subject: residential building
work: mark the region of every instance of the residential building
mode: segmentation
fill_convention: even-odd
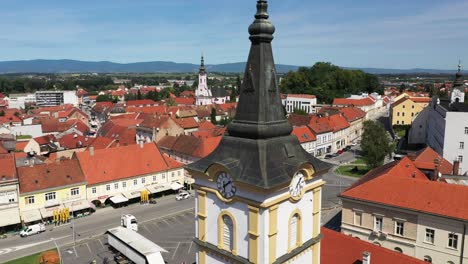
[[[194,162],[209,155],[218,145],[221,139],[221,136],[202,138],[196,137],[194,136],[182,135],[177,137],[171,136],[166,136],[158,141],[158,146],[164,154],[165,153],[175,160],[184,164],[189,164]]]
[[[339,110],[350,125],[346,138],[346,143],[348,144],[352,142],[355,142],[361,139],[361,137],[364,131],[363,126],[363,124],[366,119],[366,113],[362,110],[356,107],[344,107],[339,109]]]
[[[79,105],[78,98],[76,91],[36,91],[35,95],[36,99],[36,105],[41,106],[57,106],[65,104],[70,104],[76,107]]]
[[[468,246],[463,241],[467,240],[466,225],[468,218],[468,210],[459,203],[468,199],[468,187],[463,185],[449,184],[444,182],[432,181],[408,158],[403,158],[402,160],[393,162],[371,171],[340,195],[343,204],[341,229],[343,233],[410,256],[432,263],[462,263],[468,260],[467,252]]]
[[[349,98],[335,98],[332,104],[332,106],[339,107],[353,107],[351,106],[357,107],[364,111],[369,117],[377,113],[378,111],[378,107],[377,100],[373,97],[368,95],[365,97],[361,97],[361,96]]]
[[[102,204],[111,204],[118,205],[132,199],[141,199],[141,192],[149,192],[155,194],[169,190],[176,190],[182,188],[186,180],[184,174],[184,170],[181,164],[162,154],[154,143],[145,144],[141,143],[136,145],[123,146],[105,149],[94,149],[94,147],[89,147],[87,151],[76,153],[75,158],[80,164],[87,182],[86,192],[88,201],[98,206]]]
[[[10,94],[8,98],[8,100],[9,108],[18,109],[25,109],[26,105],[30,105],[36,103],[36,98],[35,94],[31,94],[23,93],[21,94]]]
[[[19,194],[19,188],[14,156],[13,154],[0,154],[0,224],[0,233],[14,229],[16,229],[21,222],[19,212],[18,198]]]
[[[426,123],[426,143],[438,153],[451,162],[455,161],[459,161],[459,175],[465,174],[468,170],[468,139],[468,105],[460,101],[465,95],[465,86],[461,72],[461,66],[459,66],[454,85],[451,91],[451,99],[437,98],[433,98],[428,107],[427,121],[421,120],[420,122],[423,127]],[[421,133],[419,125],[418,127],[413,127],[414,131],[410,132],[410,135]]]
[[[90,208],[89,202],[86,199],[86,181],[78,160],[64,160],[48,164],[23,167],[18,168],[19,187],[20,191],[19,206],[23,224],[32,223],[40,221],[51,221],[55,212],[67,208],[72,214],[81,212]]]
[[[206,157],[188,165],[186,168],[196,181],[195,237],[193,241],[196,247],[196,262],[201,264],[236,263],[320,263],[320,220],[321,188],[325,183],[321,176],[329,169],[328,165],[315,158],[301,147],[296,137],[291,134],[292,128],[285,116],[276,79],[276,74],[271,45],[275,28],[268,19],[267,1],[259,0],[257,4],[257,18],[249,28],[250,38],[252,43],[235,118],[227,127],[227,132],[216,149]]]
[[[310,119],[308,126],[316,136],[316,156],[321,156],[332,152],[334,148],[333,139],[334,129],[328,121],[327,118],[321,117],[317,115],[313,115]]]
[[[157,142],[161,139],[166,136],[177,136],[182,135],[185,133],[184,129],[169,116],[167,115],[157,115],[150,114],[146,115],[143,115],[143,122],[139,124],[136,129],[136,139],[138,144],[141,140],[146,143],[153,142]]]
[[[300,127],[294,127],[292,133],[293,134],[297,137],[302,147],[309,153],[315,156],[316,144],[316,137],[307,126],[302,126]]]
[[[403,97],[403,98],[391,104],[390,114],[391,124],[392,126],[399,125],[411,125],[414,118],[430,103],[430,98],[426,97]]]
[[[315,95],[303,94],[288,94],[285,101],[284,105],[286,109],[287,113],[293,113],[295,109],[302,110],[309,114],[311,114],[316,113],[316,109],[315,107],[317,104],[317,99]]]

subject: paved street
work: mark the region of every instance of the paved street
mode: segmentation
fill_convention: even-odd
[[[107,229],[119,226],[120,222],[120,214],[127,213],[135,215],[140,223],[145,223],[154,220],[162,219],[172,215],[177,215],[186,212],[193,212],[194,202],[193,198],[181,201],[175,201],[174,196],[168,196],[159,200],[158,204],[152,204],[146,205],[134,204],[127,207],[117,209],[109,208],[101,209],[92,215],[84,218],[76,219],[75,222],[76,240],[78,245],[83,240],[101,236]],[[68,248],[67,245],[73,245],[73,240],[72,223],[58,227],[48,226],[46,232],[29,237],[23,238],[16,236],[6,239],[0,240],[0,263],[45,250],[55,247],[54,241],[62,248]],[[193,219],[191,226],[194,231]]]

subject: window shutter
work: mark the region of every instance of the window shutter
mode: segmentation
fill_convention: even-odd
[[[224,249],[229,250],[227,251],[232,251],[233,247],[233,226],[232,219],[228,216],[224,215],[223,218],[224,225],[223,226],[223,243]]]
[[[289,240],[290,238],[289,242],[290,248],[295,248],[297,243],[297,228],[298,216],[297,214],[292,217],[290,222],[290,226],[289,231],[290,229]]]

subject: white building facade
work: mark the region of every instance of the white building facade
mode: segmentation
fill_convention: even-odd
[[[210,105],[213,103],[213,99],[211,90],[209,89],[207,81],[208,81],[207,77],[206,68],[205,70],[204,59],[202,55],[200,69],[199,71],[198,86],[195,92],[196,104],[197,105]]]
[[[76,107],[79,105],[78,98],[75,91],[38,91],[35,93],[36,99],[36,103],[37,105],[42,107],[49,106],[57,106],[65,104],[70,104]]]
[[[316,112],[317,99],[315,95],[303,94],[288,94],[284,103],[287,113],[293,113],[295,109],[303,110],[304,111],[309,114],[317,113]]]

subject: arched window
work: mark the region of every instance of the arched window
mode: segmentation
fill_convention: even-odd
[[[289,239],[288,243],[289,247],[289,252],[301,245],[301,231],[302,233],[301,218],[300,212],[301,211],[297,210],[292,213],[292,214],[289,220]]]
[[[233,247],[233,224],[232,220],[229,216],[225,215],[223,215],[223,246],[225,250],[232,251]]]
[[[426,255],[426,257],[425,255],[423,259],[425,262],[432,263],[432,258],[431,257]]]
[[[237,255],[236,238],[236,221],[233,215],[226,211],[220,214],[218,218],[218,248],[231,252],[233,255]]]
[[[401,248],[397,247],[395,247],[394,250],[400,253],[403,253],[403,250]]]

